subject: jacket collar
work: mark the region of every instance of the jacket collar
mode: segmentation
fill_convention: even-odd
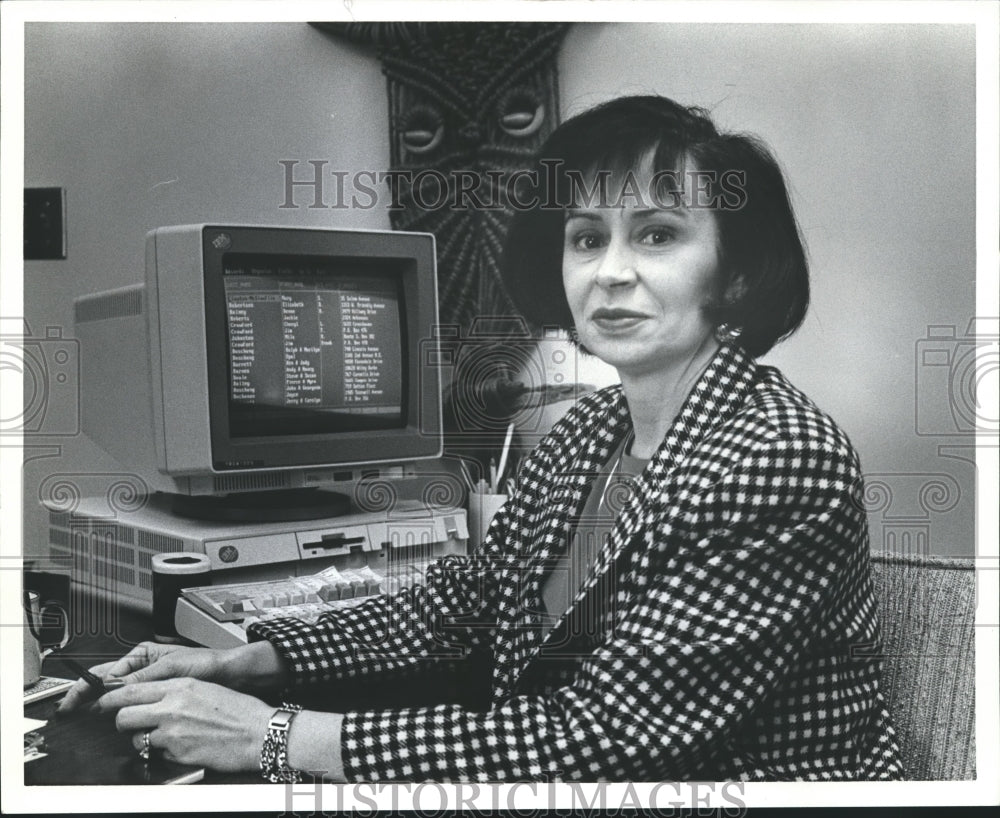
[[[756,377],[756,364],[739,346],[723,345],[716,353],[693,387],[639,480],[640,491],[635,493],[642,503],[659,493],[654,487],[661,487],[670,474],[694,451],[712,430],[728,422],[745,401]],[[584,407],[578,424],[566,441],[565,471],[561,480],[584,493],[593,477],[607,462],[632,429],[632,421],[622,386],[616,386],[596,394],[590,407]],[[576,498],[577,502],[566,503],[567,511],[580,513],[583,498]]]
[[[687,459],[713,430],[729,422],[746,400],[756,376],[756,367],[752,359],[739,347],[726,344],[719,349],[690,392],[646,469],[640,477],[635,499],[644,506],[647,498],[658,496],[673,471]],[[626,403],[622,394],[621,403]],[[631,428],[630,417],[627,428]]]

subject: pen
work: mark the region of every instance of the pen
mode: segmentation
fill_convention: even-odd
[[[474,491],[475,489],[469,470],[464,461],[459,460],[459,466],[463,478],[469,491]]]
[[[503,479],[509,454],[515,424],[512,421],[507,428],[505,439],[503,446],[499,465],[497,470],[496,487],[496,491],[500,490],[499,482]]]
[[[57,657],[66,665],[88,683],[95,693],[100,696],[106,693],[124,686],[124,682],[119,679],[115,679],[103,680],[84,667],[72,658],[64,656]]]

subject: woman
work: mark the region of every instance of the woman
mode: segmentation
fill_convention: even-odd
[[[857,456],[841,430],[775,370],[753,361],[800,325],[808,299],[808,269],[782,176],[766,149],[746,136],[719,134],[705,113],[655,96],[614,100],[562,124],[544,146],[532,189],[508,236],[505,275],[526,316],[540,323],[563,322],[585,350],[617,368],[622,383],[583,398],[537,447],[518,476],[518,489],[494,519],[485,542],[473,556],[448,561],[427,572],[425,585],[333,615],[314,625],[284,619],[251,627],[251,645],[228,652],[141,645],[120,661],[95,670],[131,682],[100,699],[99,708],[117,711],[118,728],[171,758],[226,770],[261,768],[271,780],[294,779],[298,770],[324,771],[331,780],[443,780],[892,779],[901,775],[895,742],[879,687],[878,635]],[[443,646],[492,652],[492,701],[483,713],[453,705],[343,713],[276,711],[242,690],[307,686],[350,677],[404,677]],[[67,696],[64,710],[80,702],[79,688]]]

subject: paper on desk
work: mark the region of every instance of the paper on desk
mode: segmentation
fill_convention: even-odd
[[[43,720],[32,719],[27,717],[23,717],[24,728],[22,733],[27,734],[27,733],[45,726],[47,722]]]
[[[44,747],[43,743],[36,736],[31,739],[27,738],[29,733],[47,725],[46,721],[23,717],[25,741],[24,762],[26,763],[47,756],[39,747]]]

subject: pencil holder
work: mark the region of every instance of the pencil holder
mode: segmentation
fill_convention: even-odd
[[[469,497],[469,527],[470,547],[480,545],[483,541],[493,517],[508,498],[507,494],[484,493],[470,492]]]

